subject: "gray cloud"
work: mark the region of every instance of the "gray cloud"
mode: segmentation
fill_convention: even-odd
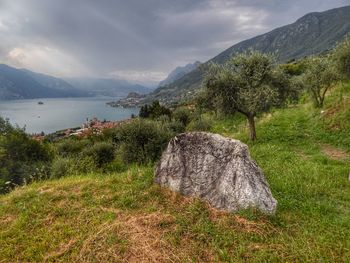
[[[123,77],[130,80],[154,82],[162,78],[174,67],[197,60],[206,61],[225,49],[242,40],[265,32],[282,25],[294,22],[299,17],[309,12],[320,11],[350,4],[350,0],[293,0],[179,0],[175,1],[153,0],[98,0],[0,0],[0,61],[14,65],[59,76],[110,76]]]

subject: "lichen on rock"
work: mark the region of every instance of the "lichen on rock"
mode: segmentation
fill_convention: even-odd
[[[155,182],[162,186],[187,196],[191,196],[198,197],[207,201],[215,208],[232,212],[236,212],[242,209],[255,208],[265,213],[273,214],[276,209],[277,202],[272,195],[268,184],[261,170],[253,159],[249,156],[248,146],[237,140],[226,138],[220,135],[202,132],[194,132],[192,133],[185,133],[178,135],[170,141],[159,162],[155,174]]]

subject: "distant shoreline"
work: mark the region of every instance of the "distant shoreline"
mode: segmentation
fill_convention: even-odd
[[[42,131],[46,134],[50,134],[64,130],[70,127],[79,127],[86,119],[95,117],[100,120],[118,121],[128,119],[133,115],[138,115],[139,108],[113,108],[105,104],[112,99],[109,97],[100,97],[88,98],[66,98],[55,99],[51,98],[45,99],[39,99],[45,104],[41,105],[38,105],[38,99],[15,100],[0,102],[0,117],[9,118],[10,122],[14,125],[18,124],[19,127],[25,127],[28,134],[40,134]]]

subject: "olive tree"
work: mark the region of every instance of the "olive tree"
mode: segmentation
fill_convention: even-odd
[[[343,77],[348,78],[350,77],[350,34],[348,37],[339,44],[338,45],[334,50],[332,55],[336,65],[338,71]]]
[[[283,94],[284,86],[289,86],[289,80],[283,72],[278,70],[273,56],[255,51],[250,51],[233,57],[224,64],[213,64],[210,66],[205,79],[206,89],[205,94],[213,101],[213,105],[227,113],[239,112],[248,118],[251,141],[257,139],[255,124],[255,118],[259,113],[268,111],[273,106],[281,103],[286,98]]]
[[[333,60],[328,57],[311,57],[306,61],[307,67],[303,76],[302,77],[302,82],[303,84],[310,94],[313,100],[316,107],[321,108],[323,107],[325,98],[327,92],[340,78],[337,70]]]

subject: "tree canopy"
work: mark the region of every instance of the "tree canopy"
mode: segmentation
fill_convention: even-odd
[[[327,91],[332,87],[332,85],[340,79],[340,76],[336,68],[336,65],[333,60],[327,56],[325,57],[311,57],[306,60],[307,67],[303,76],[302,77],[302,83],[310,94],[313,100],[316,107],[323,107],[324,102]]]
[[[212,101],[213,108],[219,109],[225,113],[229,113],[239,112],[248,118],[250,129],[250,139],[256,140],[255,122],[255,118],[260,112],[265,112],[275,105],[283,103],[286,99],[288,94],[289,80],[288,76],[276,66],[274,56],[256,51],[248,51],[248,52],[234,56],[226,63],[221,65],[217,64],[211,64],[207,73],[205,81],[206,87],[205,96]]]
[[[339,44],[338,45],[334,50],[332,54],[338,71],[343,77],[348,78],[350,77],[350,34],[348,37]]]

